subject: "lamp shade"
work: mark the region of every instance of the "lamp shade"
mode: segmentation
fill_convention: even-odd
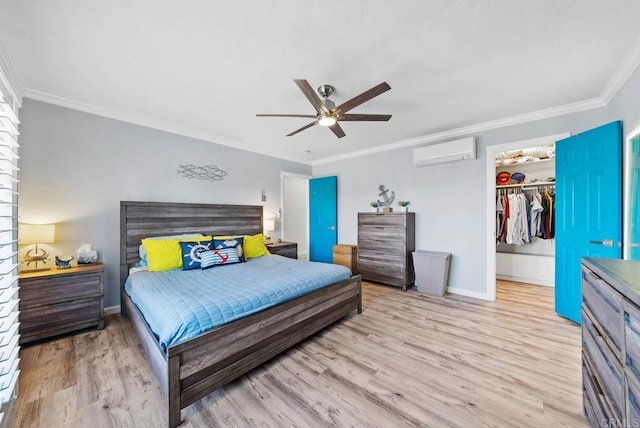
[[[34,244],[49,244],[55,242],[55,224],[20,224],[18,232],[19,245]]]
[[[272,219],[267,219],[265,220],[264,221],[264,230],[270,232],[275,230],[275,221]]]

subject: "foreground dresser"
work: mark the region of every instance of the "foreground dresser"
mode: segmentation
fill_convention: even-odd
[[[104,308],[103,300],[104,290],[104,266],[99,264],[85,266],[59,270],[55,269],[37,272],[21,273],[19,277],[20,339],[21,344],[89,327],[103,328],[104,324],[103,316]]]
[[[584,412],[591,427],[640,427],[640,261],[633,261],[609,259],[584,258],[582,264],[582,364]]]
[[[411,253],[415,250],[415,213],[358,213],[358,268],[363,279],[400,287],[405,291],[414,283],[414,272]]]

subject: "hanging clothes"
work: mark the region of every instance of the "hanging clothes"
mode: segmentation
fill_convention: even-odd
[[[524,245],[532,242],[534,237],[545,239],[553,239],[555,235],[555,193],[550,192],[546,189],[542,194],[536,190],[529,199],[521,189],[499,189],[496,199],[496,243],[506,243],[516,245]]]
[[[531,232],[533,236],[541,236],[541,232],[540,232],[542,212],[545,211],[541,203],[542,197],[540,193],[537,190],[532,197],[531,202],[531,206],[530,211],[531,217],[530,224]]]

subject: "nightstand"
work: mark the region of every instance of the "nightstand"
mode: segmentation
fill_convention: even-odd
[[[103,314],[104,310],[104,266],[100,263],[66,269],[57,269],[35,272],[27,272],[19,274],[20,343],[22,344],[89,327],[96,327],[101,330],[104,326]]]
[[[270,253],[273,254],[279,255],[290,258],[297,259],[297,243],[289,242],[283,242],[277,243],[269,243],[265,244]]]

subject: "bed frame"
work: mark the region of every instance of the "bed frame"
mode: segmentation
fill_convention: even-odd
[[[359,275],[252,315],[213,329],[196,337],[174,345],[163,351],[139,310],[123,289],[131,265],[139,260],[138,249],[142,238],[187,233],[201,233],[209,235],[252,235],[263,231],[263,206],[258,206],[122,201],[121,206],[121,312],[130,319],[165,394],[168,405],[168,425],[172,428],[181,424],[181,410],[229,382],[248,372],[297,343],[355,310],[362,312],[361,279]]]

